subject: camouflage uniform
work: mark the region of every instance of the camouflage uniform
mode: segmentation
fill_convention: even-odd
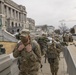
[[[59,38],[57,38],[56,41],[56,49],[57,47],[60,51],[61,53],[62,49],[62,46],[59,40]],[[59,52],[59,54],[60,54],[60,53]]]
[[[73,42],[73,38],[71,32],[69,35],[69,42]]]
[[[69,42],[69,34],[65,33],[64,38],[65,36],[65,42]]]
[[[54,51],[57,55],[58,56],[54,59],[51,59],[49,55],[48,57],[48,62],[49,62],[52,75],[57,75],[57,74],[59,67],[59,56],[60,50],[55,47],[54,46],[53,44],[49,46],[48,49],[47,54],[48,56],[51,50],[55,50]]]
[[[22,49],[24,50],[18,51],[18,47],[19,45],[18,43],[13,52],[13,56],[16,57],[14,58],[21,57],[20,62],[20,70],[19,75],[38,75],[38,71],[40,66],[41,60],[41,55],[40,48],[37,42],[33,41],[31,42],[32,48],[34,44],[35,47],[31,49],[35,49],[29,52],[26,51],[26,48]]]
[[[57,75],[57,74],[59,67],[59,61],[60,60],[56,59],[55,58],[54,63],[50,63],[50,67],[52,75]]]

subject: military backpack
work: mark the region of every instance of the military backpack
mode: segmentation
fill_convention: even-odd
[[[47,54],[48,58],[52,59],[56,59],[58,55],[57,51],[54,49],[50,49],[52,50],[49,50]]]
[[[50,63],[54,63],[54,60],[58,57],[58,53],[57,53],[56,49],[49,49],[47,52],[47,56],[49,64]]]

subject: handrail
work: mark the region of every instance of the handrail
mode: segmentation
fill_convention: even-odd
[[[69,74],[70,75],[76,75],[76,47],[74,45],[70,45],[68,46],[63,48],[63,51],[64,55],[67,65],[67,71]]]

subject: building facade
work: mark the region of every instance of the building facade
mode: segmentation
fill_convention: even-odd
[[[54,32],[55,28],[54,26],[48,25],[50,26],[46,25],[40,25],[35,27],[37,28],[35,30],[39,32],[40,31],[44,31],[45,33],[52,34]]]
[[[54,26],[47,26],[48,33],[50,34],[54,32],[55,28]]]
[[[11,0],[0,0],[0,18],[2,18],[2,26],[4,26],[8,32],[13,33],[17,31],[17,29],[20,29],[21,30],[26,27],[26,16],[27,14],[25,6],[19,5],[14,2]]]
[[[32,31],[36,30],[35,29],[35,20],[31,18],[27,18],[26,23],[26,28]]]

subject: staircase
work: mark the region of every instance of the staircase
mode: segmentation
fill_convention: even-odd
[[[4,41],[17,42],[18,41],[15,37],[15,36],[5,30],[0,30],[0,41]]]

